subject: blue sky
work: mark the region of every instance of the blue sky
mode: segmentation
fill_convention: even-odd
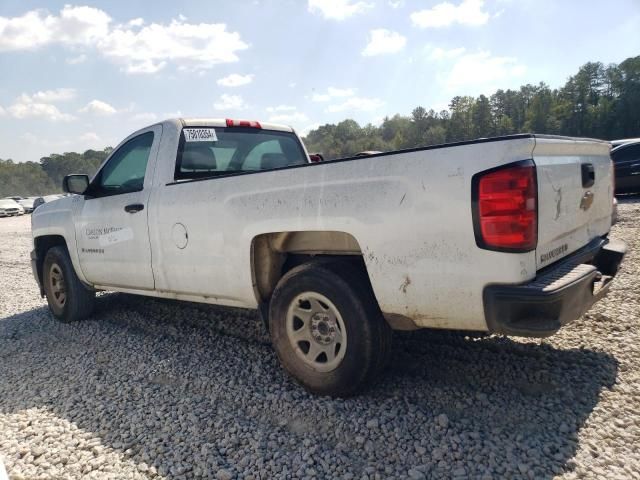
[[[114,146],[129,133],[160,119],[176,115],[243,118],[289,124],[303,133],[318,125],[353,118],[362,124],[379,122],[385,115],[408,114],[416,105],[442,110],[454,95],[474,95],[541,81],[557,88],[586,61],[618,62],[640,53],[640,0],[562,0],[308,0],[164,1],[144,2],[140,0],[68,3],[55,1],[3,0],[0,4],[0,158],[36,161],[45,154]]]

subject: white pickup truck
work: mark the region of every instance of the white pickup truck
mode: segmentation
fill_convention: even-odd
[[[91,180],[85,175],[67,175],[64,190],[76,194],[41,206],[32,215],[32,270],[54,316],[66,322],[90,316],[96,291],[104,290],[261,310],[282,366],[299,382],[313,393],[346,396],[354,393],[377,374],[389,356],[392,329],[438,328],[537,337],[548,336],[583,313],[606,292],[625,253],[625,244],[608,239],[612,216],[613,178],[608,142],[526,134],[384,153],[317,163],[311,162],[302,142],[290,127],[248,121],[200,119],[170,119],[133,133],[116,148]]]

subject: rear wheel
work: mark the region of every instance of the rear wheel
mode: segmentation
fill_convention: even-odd
[[[43,277],[44,289],[50,310],[56,318],[64,322],[70,322],[84,319],[92,313],[95,302],[95,292],[89,289],[82,284],[76,274],[67,251],[64,247],[56,246],[47,251],[43,265]]]
[[[346,262],[315,261],[298,266],[287,273],[279,282],[272,297],[270,307],[270,331],[274,347],[283,366],[296,380],[312,393],[336,396],[348,396],[357,392],[378,374],[385,364],[390,350],[391,331],[378,308],[377,303],[365,276]]]

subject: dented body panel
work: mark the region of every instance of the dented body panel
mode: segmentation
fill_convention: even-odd
[[[482,291],[489,284],[521,284],[533,280],[545,262],[539,261],[542,251],[506,253],[480,249],[475,242],[470,191],[472,178],[478,172],[517,161],[533,159],[550,181],[539,182],[540,246],[562,255],[569,253],[586,244],[592,237],[605,235],[610,228],[612,194],[604,183],[597,186],[591,211],[568,237],[566,225],[572,213],[568,203],[558,205],[554,188],[563,187],[563,202],[574,201],[579,192],[557,165],[564,163],[574,170],[585,154],[594,160],[598,177],[605,175],[605,150],[599,143],[567,139],[542,141],[531,134],[398,152],[196,180],[178,181],[174,178],[176,155],[184,120],[163,121],[156,158],[149,160],[143,198],[148,231],[123,239],[120,248],[149,249],[148,270],[153,285],[135,280],[140,268],[122,261],[106,275],[87,278],[82,272],[74,236],[87,231],[73,224],[73,209],[80,209],[81,196],[63,200],[67,212],[48,215],[57,201],[34,214],[34,237],[47,234],[53,224],[69,238],[69,248],[79,277],[96,288],[225,305],[255,308],[268,297],[275,277],[277,281],[286,253],[356,255],[363,259],[378,304],[390,323],[398,328],[424,327],[487,331]],[[211,125],[213,121],[191,120],[186,125]],[[608,210],[600,196],[609,198]],[[82,239],[86,248],[90,248],[90,240]]]

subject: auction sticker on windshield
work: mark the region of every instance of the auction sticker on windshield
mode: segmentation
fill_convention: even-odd
[[[215,129],[211,128],[184,128],[183,130],[185,141],[190,142],[213,141],[217,141]]]

